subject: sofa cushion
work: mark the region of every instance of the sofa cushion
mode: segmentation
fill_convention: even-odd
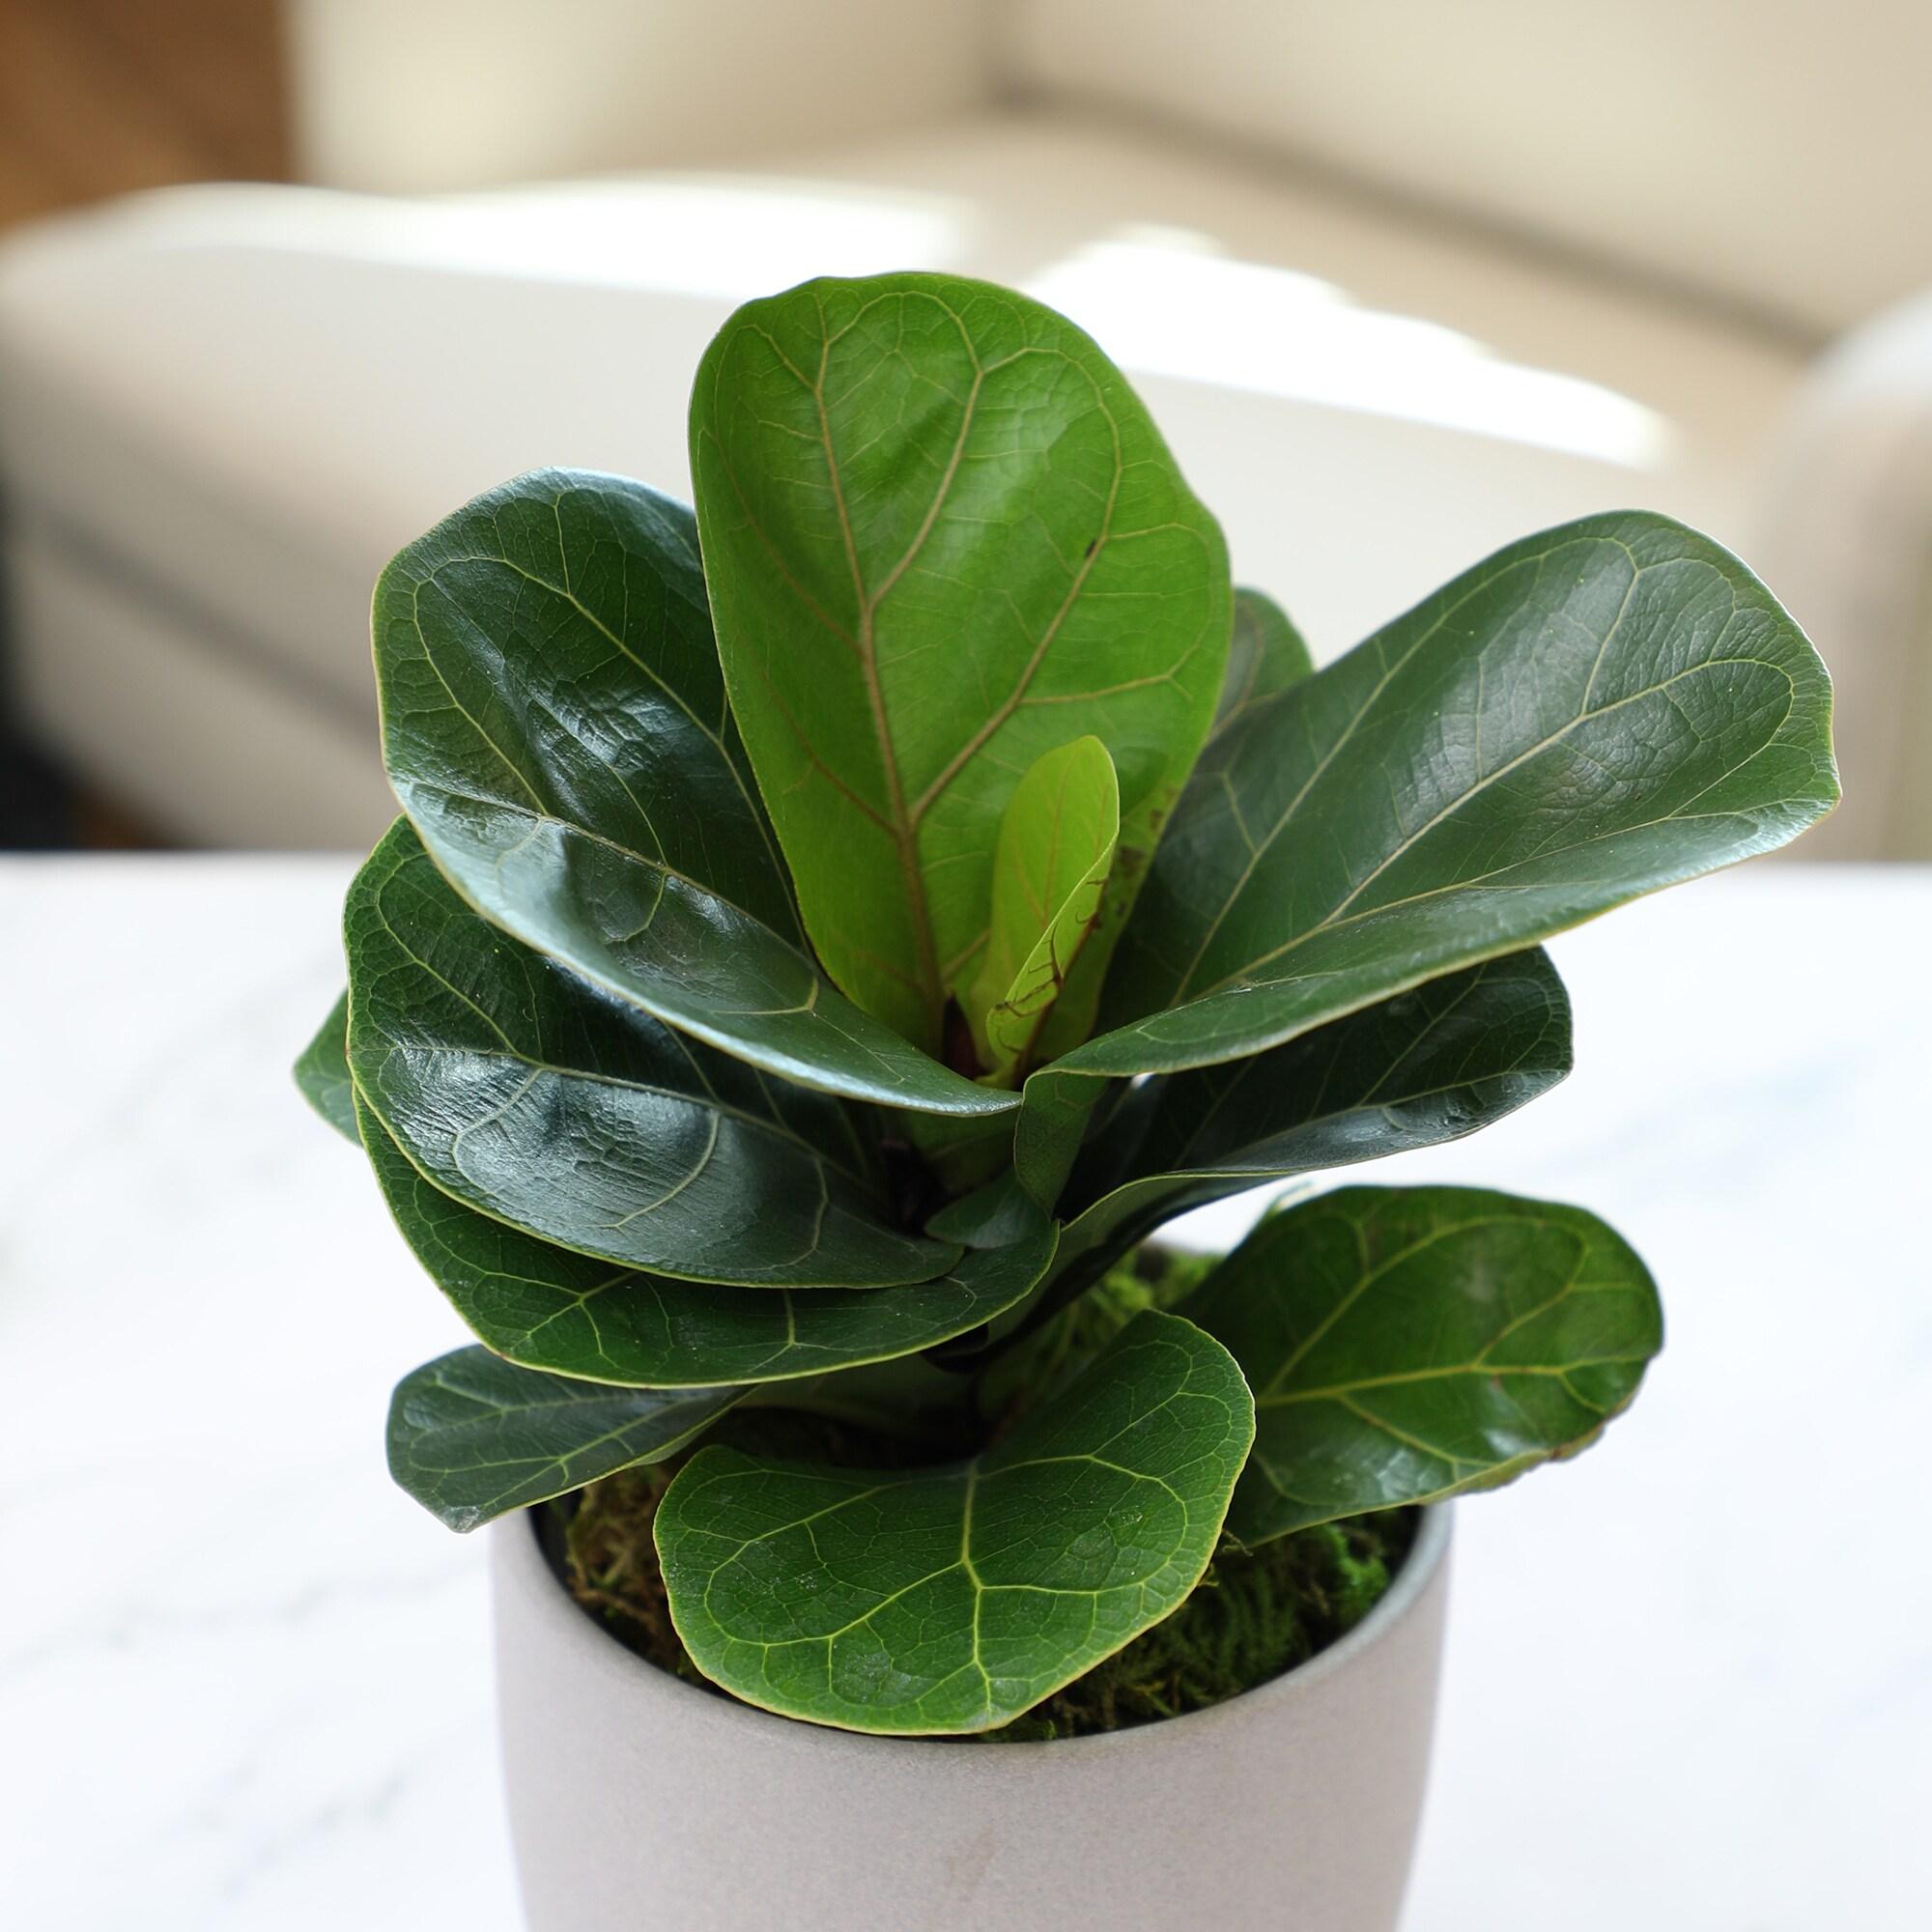
[[[1932,10],[1906,0],[1849,7],[1824,0],[1630,0],[1596,8],[1489,0],[1432,6],[1400,0],[1017,0],[1006,56],[1020,83],[1048,99],[1108,101],[1218,136],[1232,135],[1487,222],[1500,223],[1825,333],[1852,325],[1885,302],[1932,282],[1932,187],[1922,95],[1932,57]]]

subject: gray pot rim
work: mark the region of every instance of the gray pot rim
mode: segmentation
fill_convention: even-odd
[[[1448,1553],[1453,1528],[1453,1506],[1446,1501],[1423,1505],[1417,1536],[1392,1584],[1360,1624],[1304,1663],[1212,1706],[1174,1718],[1078,1738],[992,1744],[962,1736],[906,1737],[869,1734],[790,1718],[745,1703],[725,1692],[701,1690],[642,1658],[603,1628],[572,1598],[539,1547],[537,1509],[527,1509],[493,1527],[504,1557],[535,1586],[554,1638],[582,1656],[594,1668],[619,1670],[631,1678],[642,1694],[686,1699],[710,1711],[712,1721],[747,1728],[770,1739],[774,1725],[811,1733],[826,1748],[859,1751],[876,1760],[885,1750],[932,1765],[935,1750],[971,1751],[983,1762],[990,1753],[1051,1753],[1064,1764],[1074,1752],[1093,1762],[1104,1751],[1159,1749],[1163,1739],[1205,1737],[1209,1727],[1279,1718],[1282,1721],[1315,1686],[1350,1667],[1407,1620]]]

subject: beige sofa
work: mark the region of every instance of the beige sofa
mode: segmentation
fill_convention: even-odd
[[[323,188],[175,190],[25,233],[0,250],[0,494],[17,677],[33,723],[96,781],[184,838],[223,844],[346,845],[368,840],[391,811],[375,759],[365,608],[373,575],[391,551],[475,490],[545,462],[616,469],[681,490],[685,389],[703,341],[735,301],[813,273],[930,266],[1014,281],[1069,310],[1128,368],[1230,534],[1238,573],[1280,595],[1326,657],[1498,542],[1569,516],[1635,501],[1675,513],[1757,554],[1777,451],[1814,342],[1910,277],[1932,281],[1932,227],[1901,187],[1894,231],[1807,219],[1796,257],[1761,200],[1791,174],[1782,128],[1721,156],[1721,184],[1697,153],[1801,86],[1800,67],[1740,71],[1684,26],[1729,9],[1641,5],[1656,54],[1616,64],[1604,23],[1531,33],[1528,10],[1492,1],[1459,11],[1455,45],[1433,10],[1204,0],[1187,9],[1072,0],[901,7],[730,0],[706,14],[710,60],[683,11],[583,0],[543,11],[477,0],[455,34],[446,9],[318,0],[296,11],[306,145]],[[599,177],[505,190],[493,180],[562,169]],[[686,155],[746,159],[697,175],[654,169]],[[1874,89],[1904,84],[1896,63],[1860,69]],[[1786,21],[1824,10],[1776,0]]]

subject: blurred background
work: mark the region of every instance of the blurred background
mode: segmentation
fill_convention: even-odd
[[[1127,368],[1231,537],[1238,576],[1278,595],[1327,658],[1504,540],[1591,510],[1639,504],[1682,516],[1744,553],[1810,630],[1839,681],[1846,807],[1802,848],[1807,857],[1932,857],[1932,778],[1915,753],[1932,728],[1932,127],[1923,110],[1932,11],[1901,1],[1624,0],[1613,9],[1268,0],[0,0],[0,845],[364,846],[392,812],[378,763],[365,619],[371,582],[388,554],[474,492],[543,463],[612,469],[683,492],[686,387],[702,343],[734,303],[814,273],[941,267],[1013,282],[1067,310]]]
[[[9,1932],[309,1932],[518,1922],[496,1771],[482,1545],[436,1530],[383,1469],[380,1422],[393,1378],[465,1337],[402,1248],[359,1162],[300,1108],[284,1070],[342,984],[337,904],[352,861],[389,822],[368,647],[368,598],[386,558],[476,492],[544,464],[609,469],[684,492],[686,394],[702,347],[733,305],[812,275],[931,267],[1013,282],[1072,314],[1126,369],[1230,537],[1237,576],[1275,594],[1328,659],[1506,541],[1590,511],[1650,506],[1705,528],[1747,557],[1810,631],[1837,681],[1845,805],[1796,848],[1801,860],[1932,860],[1932,8],[1918,0],[0,0],[0,849],[198,848],[204,857],[0,861],[0,1924]],[[1611,1448],[1463,1511],[1439,1758],[1409,1922],[1420,1932],[1923,1932],[1932,1887],[1932,1578],[1920,1509],[1932,1352],[1922,1225],[1928,874],[1912,867],[1796,864],[1671,894],[1555,942],[1579,1012],[1577,1076],[1493,1133],[1372,1174],[1584,1199],[1631,1234],[1665,1284],[1671,1349]],[[1261,1205],[1253,1196],[1191,1236],[1216,1245]]]

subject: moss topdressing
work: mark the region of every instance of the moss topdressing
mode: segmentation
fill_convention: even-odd
[[[1398,1509],[1302,1530],[1250,1551],[1224,1543],[1200,1586],[1175,1613],[1013,1722],[979,1736],[997,1741],[1041,1741],[1093,1735],[1175,1717],[1218,1703],[1306,1662],[1358,1624],[1384,1593],[1412,1544],[1417,1512]],[[652,1535],[654,1514],[674,1467],[663,1465],[621,1472],[547,1510],[544,1546],[576,1600],[638,1655],[693,1684],[715,1690],[692,1663],[671,1623]],[[1207,1259],[1148,1246],[1116,1266],[1099,1284],[990,1371],[980,1390],[985,1423],[997,1435],[1030,1401],[1068,1378],[1142,1307],[1173,1305],[1211,1264]],[[839,1431],[839,1450],[867,1449],[889,1462],[901,1460],[888,1445],[856,1443]]]
[[[1000,1740],[1053,1740],[1117,1730],[1199,1710],[1260,1685],[1307,1661],[1353,1628],[1384,1594],[1413,1537],[1413,1512],[1398,1511],[1296,1532],[1251,1552],[1224,1548],[1196,1590],[1173,1615],[1019,1719],[987,1736]]]

